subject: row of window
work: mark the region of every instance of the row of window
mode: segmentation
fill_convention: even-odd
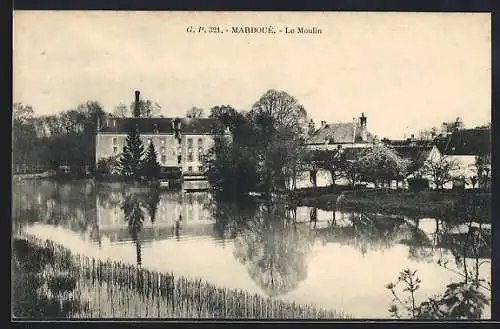
[[[166,150],[163,146],[161,149],[161,162],[164,163],[166,162],[166,157],[165,152],[166,154]],[[198,162],[202,162],[203,160],[203,154],[202,149],[199,149],[198,154]],[[189,151],[187,155],[187,160],[188,162],[192,162],[193,160],[193,155],[192,151]],[[114,154],[118,154],[118,147],[116,146],[113,147],[113,152]],[[181,161],[181,157],[179,154],[178,158],[178,162],[180,165]],[[172,154],[174,157],[176,153],[174,152]]]
[[[193,140],[192,138],[188,138],[187,141],[188,148],[192,148],[193,146]],[[198,148],[201,148],[203,145],[203,140],[202,138],[198,138]],[[115,137],[113,139],[113,145],[117,145],[118,143],[118,139],[119,138]],[[161,144],[165,144],[166,140],[165,138],[160,138],[160,142]],[[152,142],[152,138],[149,138],[149,142]]]

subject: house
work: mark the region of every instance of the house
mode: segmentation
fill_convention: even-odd
[[[363,113],[358,119],[354,118],[352,122],[342,123],[326,123],[326,121],[321,121],[321,127],[313,133],[306,143],[307,147],[312,150],[335,150],[345,148],[366,148],[371,147],[376,140],[375,136],[368,132],[367,127],[367,116],[366,118]]]
[[[373,146],[377,141],[376,137],[367,130],[367,118],[363,112],[359,118],[354,118],[352,122],[336,123],[327,123],[323,120],[319,129],[314,132],[306,142],[307,149],[312,150],[327,150],[335,151],[339,150],[347,152],[355,152],[364,150]],[[305,172],[301,174],[297,180],[297,188],[313,187],[315,181],[317,187],[332,185],[331,174],[324,170],[319,170],[316,172]],[[345,179],[339,179],[335,184],[347,184]]]
[[[225,135],[229,133],[223,124],[216,119],[208,118],[142,118],[139,114],[140,110],[136,109],[134,118],[108,118],[103,122],[99,122],[96,137],[96,163],[102,159],[107,159],[111,157],[118,158],[123,150],[129,131],[134,128],[138,130],[146,150],[150,142],[154,144],[159,164],[165,167],[179,167],[185,173],[203,173],[202,158],[213,144],[215,136]],[[139,91],[135,91],[137,105],[139,102]]]
[[[393,145],[388,146],[395,151],[400,157],[409,161],[410,167],[410,172],[407,178],[412,178],[416,176],[426,179],[430,181],[433,179],[424,173],[421,172],[422,168],[426,162],[430,161],[433,162],[441,158],[441,154],[438,148],[434,145],[426,143],[411,143],[404,145],[399,144]]]
[[[470,178],[477,175],[477,170],[475,166],[476,161],[476,157],[487,156],[491,155],[491,130],[488,128],[476,128],[472,129],[458,129],[446,135],[436,138],[435,143],[441,154],[449,160],[458,163],[459,169],[452,174],[456,177],[465,177],[466,187],[472,187]],[[487,175],[487,180],[491,178],[491,163],[488,163],[484,174]]]

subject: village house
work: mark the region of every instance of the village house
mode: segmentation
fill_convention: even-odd
[[[142,141],[146,150],[150,142],[154,144],[159,164],[164,167],[180,167],[183,173],[194,174],[203,174],[203,157],[214,143],[214,136],[228,134],[223,124],[216,119],[208,118],[140,118],[139,111],[136,107],[134,118],[108,118],[103,122],[99,122],[96,137],[96,163],[103,159],[113,157],[118,158],[122,152],[130,129],[138,129]],[[135,103],[139,104],[139,91],[135,92]]]
[[[363,112],[359,118],[354,118],[352,122],[342,123],[326,123],[326,121],[322,121],[319,129],[315,131],[307,141],[307,147],[311,150],[336,150],[348,148],[370,148],[376,140],[375,136],[367,131],[367,116],[366,118]]]
[[[409,172],[407,178],[420,177],[431,181],[431,177],[421,172],[425,163],[429,161],[432,162],[439,160],[441,156],[439,149],[434,144],[427,142],[420,142],[410,139],[409,143],[399,143],[396,141],[388,146],[398,154],[403,159],[408,160],[409,164]]]
[[[446,159],[457,163],[459,168],[453,174],[454,177],[460,177],[465,180],[466,188],[472,187],[471,177],[477,175],[477,170],[475,165],[476,161],[476,157],[483,157],[491,155],[491,130],[488,128],[475,128],[473,129],[457,129],[451,133],[449,133],[445,136],[438,137],[435,141],[435,145]],[[488,163],[483,174],[487,176],[488,181],[491,176],[491,163]],[[446,187],[448,188],[452,187],[452,183],[448,183]]]
[[[352,150],[360,151],[372,147],[377,141],[376,137],[367,130],[367,118],[363,112],[359,118],[353,118],[353,122],[335,123],[328,123],[322,120],[320,128],[316,130],[306,142],[307,149],[312,150],[324,150],[335,151],[339,150],[343,151]],[[332,185],[331,176],[326,170],[319,170],[316,174],[316,186],[327,186]],[[314,186],[310,171],[301,175],[297,181],[297,188],[309,187]],[[335,184],[346,184],[345,180],[341,179]]]

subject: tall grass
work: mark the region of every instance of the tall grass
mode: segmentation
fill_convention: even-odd
[[[311,305],[301,305],[264,297],[239,290],[222,289],[206,282],[143,269],[135,266],[113,261],[104,261],[79,255],[74,255],[67,249],[49,240],[45,241],[33,236],[19,236],[14,240],[26,242],[30,249],[40,249],[51,258],[51,264],[44,269],[43,275],[52,282],[50,291],[58,295],[62,303],[64,298],[78,298],[81,305],[65,315],[71,318],[177,318],[224,319],[333,319],[346,318],[346,315],[334,311],[315,308]],[[63,269],[74,280],[67,280],[59,275]],[[21,257],[30,257],[26,250]],[[69,295],[66,291],[72,291]]]

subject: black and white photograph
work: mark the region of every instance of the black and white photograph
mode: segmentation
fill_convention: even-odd
[[[491,13],[379,12],[76,11],[13,10],[12,180],[11,225],[11,320],[75,320],[152,319],[168,321],[199,320],[491,320],[492,279],[491,150]]]

